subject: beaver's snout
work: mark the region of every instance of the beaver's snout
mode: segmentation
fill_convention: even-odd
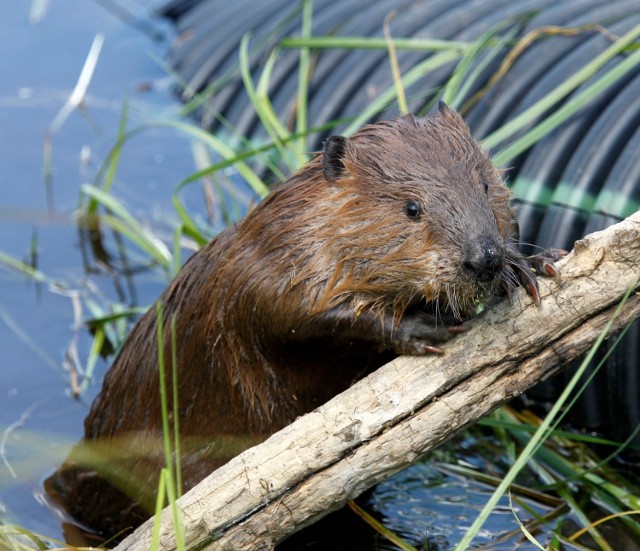
[[[467,248],[463,261],[463,266],[478,282],[487,282],[491,281],[502,271],[504,264],[504,255],[502,247],[498,244],[494,238],[487,236],[482,236]]]

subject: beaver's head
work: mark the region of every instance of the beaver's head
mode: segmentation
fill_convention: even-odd
[[[443,105],[435,115],[424,118],[409,116],[367,126],[349,138],[334,135],[326,141],[322,158],[323,176],[335,190],[334,224],[325,222],[332,257],[337,259],[336,278],[325,290],[334,297],[350,293],[356,303],[392,304],[398,310],[420,300],[435,301],[459,318],[472,314],[479,303],[494,295],[501,282],[510,272],[505,270],[507,242],[514,232],[509,192],[487,154],[472,137],[467,126],[457,113]]]

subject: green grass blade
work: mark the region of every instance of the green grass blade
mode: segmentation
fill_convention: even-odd
[[[172,277],[175,277],[179,271],[181,266],[181,240],[183,233],[181,226],[177,226],[174,231],[173,242],[173,259],[171,271]]]
[[[110,190],[115,177],[120,157],[121,148],[116,148],[112,157],[108,165],[103,184],[103,190],[108,193]],[[122,109],[117,134],[117,140],[120,141],[126,134],[126,130],[129,108],[129,103],[128,98],[125,98]]]
[[[150,550],[153,551],[159,550],[159,541],[161,522],[161,513],[164,507],[167,481],[167,469],[163,468],[160,473],[157,492],[152,539],[150,546]]]
[[[173,406],[174,416],[174,424],[173,428],[174,432],[175,469],[176,486],[177,496],[180,497],[182,493],[181,455],[179,417],[178,375],[177,370],[178,363],[177,352],[178,345],[177,344],[176,319],[175,314],[171,319],[171,341],[172,363]]]
[[[588,454],[583,455],[578,451],[568,456],[557,452],[550,446],[541,446],[535,451],[536,456],[529,461],[529,466],[547,485],[546,491],[556,490],[563,499],[574,508],[579,509],[572,497],[571,484],[577,482],[588,493],[591,502],[597,502],[600,507],[613,513],[619,513],[640,508],[640,490],[630,482],[617,475],[613,481],[603,477],[611,477],[611,471],[607,471],[602,461],[597,461]],[[630,530],[640,537],[640,522],[632,518],[623,520]],[[524,447],[529,441],[529,437],[521,431],[513,431],[513,437]],[[585,519],[584,526],[590,525],[587,516],[580,510],[576,510],[575,517]],[[563,450],[570,450],[572,445],[557,441],[553,444]],[[497,412],[504,417],[509,415],[504,408]],[[611,458],[615,457],[622,447],[611,455]],[[554,430],[554,437],[559,438],[558,432]],[[563,408],[567,410],[571,408],[564,403]],[[582,456],[578,460],[575,456]]]
[[[277,50],[272,52],[266,62],[257,86],[254,86],[251,73],[248,49],[250,34],[245,34],[241,41],[239,53],[240,67],[245,89],[255,110],[265,129],[277,147],[283,160],[292,172],[305,161],[297,151],[294,145],[290,143],[288,151],[283,142],[290,140],[290,133],[282,125],[274,112],[268,96],[268,85],[272,70],[277,57]]]
[[[405,541],[399,536],[387,528],[381,523],[358,505],[355,501],[351,500],[348,504],[352,511],[357,515],[383,537],[385,538],[403,551],[417,551],[416,548]]]
[[[156,326],[157,350],[158,358],[157,362],[159,381],[159,386],[162,420],[163,439],[164,443],[165,461],[170,483],[172,480],[171,474],[172,466],[172,455],[170,435],[168,408],[166,385],[164,349],[163,314],[162,309],[162,304],[159,300],[156,305]]]
[[[358,37],[332,36],[316,36],[312,37],[290,37],[283,39],[280,43],[281,48],[303,48],[326,49],[332,48],[365,50],[367,49],[384,50],[388,49],[387,42],[384,38]],[[455,51],[461,54],[470,46],[465,42],[431,39],[412,39],[394,38],[393,43],[396,49],[424,51]]]
[[[80,393],[85,393],[91,380],[92,380],[96,365],[105,340],[105,332],[103,326],[98,326],[95,332],[84,372],[82,381],[80,385]]]
[[[186,550],[182,520],[176,502],[178,497],[175,488],[175,480],[171,480],[172,483],[167,483],[167,496],[172,514],[174,533],[175,533],[176,549],[178,551]]]
[[[401,114],[407,114],[409,110],[406,98],[405,90],[403,83],[398,61],[397,52],[390,31],[390,16],[386,16],[383,27],[385,39],[387,46],[387,51],[390,63],[392,76],[398,102],[398,109]]]
[[[261,118],[266,127],[271,128],[276,139],[274,143],[282,145],[285,157],[293,156],[297,164],[291,164],[289,169],[294,170],[305,161],[297,150],[296,141],[292,139],[290,131],[282,124],[277,115],[269,98],[268,93],[269,86],[273,69],[280,50],[274,50],[265,63],[257,85],[255,91],[258,102],[256,109],[261,111]],[[283,148],[287,143],[289,148]]]
[[[121,149],[125,141],[127,120],[128,120],[129,104],[128,98],[125,98],[121,112],[117,135],[116,143],[110,152],[105,162],[100,168],[98,174],[98,178],[102,180],[102,190],[107,193],[110,192],[119,164]],[[89,203],[87,206],[86,212],[93,215],[97,210],[99,203],[95,198],[90,198]],[[101,176],[104,172],[104,177]]]
[[[534,537],[524,525],[518,516],[515,509],[513,505],[512,499],[511,492],[508,492],[509,502],[509,506],[514,517],[520,529],[529,542],[540,550],[545,551],[545,549]]]
[[[232,80],[236,78],[240,73],[238,64],[232,64],[219,75],[208,85],[206,89],[198,93],[191,89],[185,89],[182,95],[183,101],[190,100],[183,107],[180,112],[181,116],[187,116],[191,114],[202,107]],[[257,37],[253,44],[252,51],[260,55],[285,33],[298,17],[302,10],[299,2],[290,2],[290,8],[274,25],[270,26],[270,31]]]
[[[306,137],[308,130],[308,97],[310,73],[310,47],[301,47],[299,53],[298,79],[296,113],[296,132],[299,136],[296,147],[298,151],[302,154],[308,151],[308,147]],[[301,38],[306,39],[310,38],[312,30],[313,4],[313,0],[303,0],[302,7],[302,17]]]
[[[191,217],[177,194],[182,186],[180,185],[174,192],[172,199],[172,204],[182,223],[182,232],[195,240],[199,247],[204,246],[209,240],[203,235],[195,222]],[[175,268],[175,261],[174,263],[174,270]]]
[[[600,533],[598,530],[591,526],[591,521],[588,514],[568,490],[561,488],[558,492],[559,496],[563,498],[570,507],[572,513],[583,527],[589,527],[588,531],[590,535],[595,541],[601,551],[616,551],[609,546],[605,538]]]
[[[169,421],[169,408],[166,384],[166,368],[164,352],[164,338],[162,305],[159,301],[156,306],[156,319],[159,386],[161,406],[162,426],[166,468],[163,469],[169,506],[172,512],[177,549],[185,549],[182,522],[176,504],[177,497],[179,492],[176,488],[176,465],[172,458],[177,450],[172,448],[172,444],[177,441],[178,435],[174,433],[174,442],[171,438],[171,429]],[[172,384],[173,388],[172,395],[173,400],[172,409],[175,418],[178,413],[178,405],[175,400],[177,393],[177,375],[175,371],[177,366],[176,350],[174,346],[175,340],[172,334],[171,340],[172,348]],[[174,320],[170,327],[175,328]]]
[[[16,259],[6,253],[0,252],[0,264],[13,270],[18,272],[24,276],[39,283],[44,283],[52,285],[56,285],[62,287],[62,285],[46,275],[41,271],[22,261]]]

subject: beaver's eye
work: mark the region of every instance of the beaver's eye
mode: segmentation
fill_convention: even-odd
[[[485,180],[483,180],[483,185],[485,194],[488,194],[489,186],[488,182]]]
[[[419,219],[421,212],[421,208],[419,204],[414,201],[408,201],[405,206],[405,211],[407,215],[410,219],[415,220]]]

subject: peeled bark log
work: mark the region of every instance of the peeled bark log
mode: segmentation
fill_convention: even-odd
[[[576,242],[574,250],[558,265],[561,275],[558,280],[541,280],[542,305],[537,307],[523,291],[491,309],[483,316],[470,322],[474,328],[445,345],[443,356],[399,357],[316,410],[304,416],[259,445],[243,453],[213,473],[178,501],[188,549],[266,550],[396,472],[408,466],[455,433],[557,371],[589,348],[613,315],[626,290],[635,289],[610,328],[612,333],[640,316],[640,212],[621,223]],[[149,520],[118,546],[117,550],[149,550],[154,519]],[[160,549],[176,549],[171,513],[167,508],[162,514]]]

